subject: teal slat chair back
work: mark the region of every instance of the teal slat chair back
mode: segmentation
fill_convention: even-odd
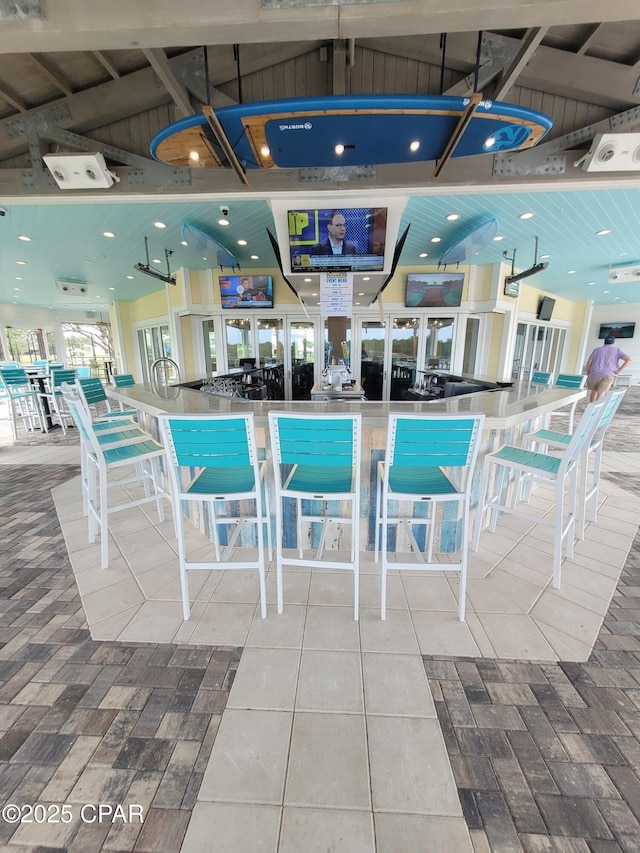
[[[252,416],[243,416],[200,418],[166,418],[168,428],[166,432],[167,446],[171,451],[174,464],[180,467],[211,468],[217,469],[252,466],[256,460],[255,448],[250,440],[249,426]]]
[[[94,405],[100,402],[105,402],[107,399],[104,388],[100,379],[96,377],[86,379],[77,377],[76,384],[89,406]]]
[[[453,417],[426,419],[422,417],[410,418],[397,417],[390,422],[391,435],[389,465],[394,466],[415,468],[444,467],[463,467],[469,464],[477,431],[477,419],[464,417],[460,418]]]
[[[130,387],[135,385],[135,380],[132,374],[116,374],[112,377],[116,387]]]
[[[277,444],[278,464],[295,464],[305,467],[351,467],[355,466],[356,434],[356,422],[352,417],[336,418],[297,417],[291,418],[280,414],[274,421],[278,439]]]
[[[8,391],[22,387],[29,387],[30,384],[28,376],[25,370],[19,367],[4,367],[0,369],[0,376]]]
[[[554,383],[555,387],[574,388],[583,388],[587,377],[581,374],[564,374],[560,373],[557,377]]]
[[[531,384],[542,385],[549,385],[551,378],[551,373],[545,372],[535,371],[531,377]]]
[[[50,384],[52,389],[59,389],[64,383],[73,385],[75,383],[76,373],[75,369],[55,369],[51,371],[50,377],[51,375]]]

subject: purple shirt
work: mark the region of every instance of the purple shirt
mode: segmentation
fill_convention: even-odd
[[[607,344],[594,349],[589,358],[590,364],[589,378],[597,379],[612,377],[617,369],[621,360],[625,359],[627,355],[615,345]]]

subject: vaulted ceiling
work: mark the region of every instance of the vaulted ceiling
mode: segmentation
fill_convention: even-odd
[[[271,224],[268,206],[258,202],[282,193],[406,189],[413,199],[406,213],[445,209],[447,194],[461,195],[472,184],[491,214],[503,208],[528,210],[533,201],[519,193],[541,193],[537,222],[553,244],[545,247],[567,267],[567,242],[549,220],[550,210],[574,210],[570,194],[607,190],[609,202],[584,229],[610,228],[618,235],[605,264],[640,258],[638,204],[624,194],[640,187],[639,172],[588,174],[575,165],[597,132],[624,132],[640,129],[640,14],[637,1],[533,3],[517,0],[466,0],[322,4],[322,0],[239,0],[203,4],[197,0],[173,4],[112,0],[108,5],[59,0],[0,0],[0,203],[10,214],[0,220],[0,300],[7,301],[15,285],[14,230],[42,229],[68,236],[47,243],[46,260],[37,261],[49,285],[67,264],[79,208],[70,201],[94,201],[83,225],[100,235],[126,200],[146,203],[126,212],[127,268],[140,259],[151,218],[179,220],[178,208],[163,207],[173,200],[192,205],[207,199],[243,204],[255,234]],[[486,98],[505,100],[545,112],[555,123],[542,145],[516,155],[483,155],[449,162],[436,182],[425,165],[374,166],[365,176],[317,170],[260,170],[252,173],[245,188],[231,170],[175,169],[154,162],[148,153],[152,135],[178,118],[199,111],[208,100],[217,108],[231,103],[346,93],[470,94],[476,84]],[[121,181],[101,192],[59,190],[43,163],[42,154],[64,151],[100,151]],[[416,220],[401,263],[415,263],[419,235],[436,228]],[[124,266],[104,266],[104,285],[121,287]],[[542,202],[542,197],[560,191],[563,202]],[[574,203],[584,217],[590,206],[584,197]],[[32,305],[51,301],[37,293],[34,279]],[[566,285],[569,298],[586,298],[577,290]],[[529,232],[518,251],[531,252]],[[519,238],[516,230],[505,234],[508,244]],[[90,240],[84,254],[99,253]],[[585,282],[597,275],[585,269]]]

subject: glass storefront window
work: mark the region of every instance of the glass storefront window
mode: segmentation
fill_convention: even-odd
[[[257,324],[258,348],[259,362],[261,366],[271,366],[283,364],[284,360],[284,325],[282,319],[258,319]]]
[[[449,370],[451,362],[454,322],[454,318],[429,318],[427,322],[425,356],[425,362],[424,366],[426,370],[432,369]]]
[[[225,319],[225,330],[227,353],[227,363],[229,369],[240,368],[243,359],[253,357],[253,351],[251,331],[251,319],[247,318],[234,318],[232,319]]]
[[[206,373],[215,373],[217,369],[216,336],[215,338],[214,320],[207,320],[203,322],[204,350]]]

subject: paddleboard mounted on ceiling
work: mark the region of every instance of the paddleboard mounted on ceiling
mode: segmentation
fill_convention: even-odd
[[[475,220],[458,228],[453,236],[453,240],[440,257],[438,267],[453,264],[459,264],[479,253],[498,233],[498,222],[495,218],[487,216]]]
[[[224,267],[240,270],[240,264],[233,254],[220,243],[215,238],[193,225],[188,223],[183,223],[181,231],[182,238],[190,248],[198,252],[208,260],[214,260],[222,271]]]
[[[504,102],[481,100],[470,111],[470,98],[433,95],[346,95],[324,97],[289,99],[233,105],[214,110],[205,106],[203,113],[183,118],[160,131],[152,140],[150,150],[155,159],[173,166],[198,166],[206,168],[233,168],[245,184],[247,170],[270,168],[296,169],[313,167],[358,166],[434,161],[441,159],[463,116],[469,118],[450,156],[457,157],[525,149],[534,146],[551,128],[553,120],[540,112]]]

